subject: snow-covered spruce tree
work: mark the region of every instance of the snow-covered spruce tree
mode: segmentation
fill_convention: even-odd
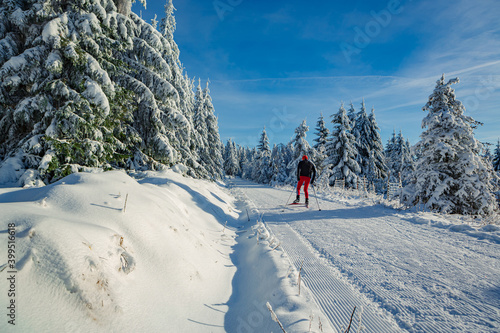
[[[393,160],[397,158],[393,156],[395,154],[396,148],[396,132],[394,128],[392,135],[388,140],[386,144],[385,151],[384,149],[385,162],[388,168],[388,171],[392,173]]]
[[[175,9],[171,0],[167,0],[165,6],[165,17],[161,20],[160,27],[160,31],[171,47],[170,52],[165,52],[163,55],[171,66],[171,83],[179,95],[178,106],[185,118],[179,117],[174,117],[174,119],[183,130],[175,133],[180,145],[176,147],[181,155],[182,162],[188,166],[196,177],[207,178],[206,170],[197,163],[199,159],[197,155],[200,141],[199,133],[193,128],[195,95],[194,92],[194,82],[186,74],[180,60],[180,51],[174,39],[174,34],[176,27],[176,21],[174,15]]]
[[[186,143],[179,134],[189,131],[190,124],[182,109],[180,93],[172,84],[176,65],[171,60],[172,48],[169,42],[155,29],[130,11],[130,1],[92,0],[76,0],[65,2],[42,0],[0,2],[0,129],[0,142],[4,158],[17,158],[21,170],[31,169],[34,178],[38,177],[46,181],[51,181],[84,167],[101,167],[156,168],[177,163],[190,154],[182,150]],[[12,178],[19,178],[20,174],[15,174]],[[10,165],[6,161],[2,166]]]
[[[324,162],[324,171],[325,175],[328,179],[330,185],[334,184],[335,179],[345,179],[345,183],[346,187],[356,187],[357,183],[357,177],[361,170],[356,160],[357,151],[355,138],[351,131],[351,127],[350,122],[343,104],[342,103],[337,114],[333,115],[332,123],[335,125],[330,138],[327,144],[326,151],[327,157]]]
[[[253,171],[255,166],[254,159],[255,161],[256,150],[255,148],[249,149],[251,148],[245,147],[245,153],[243,154],[242,171],[242,178],[253,180],[252,177]]]
[[[317,124],[315,130],[317,131],[314,133],[317,137],[312,141],[316,142],[313,147],[317,150],[321,149],[319,148],[325,146],[330,132],[326,126],[323,115],[322,113],[318,119]]]
[[[402,153],[402,157],[401,161],[402,167],[401,171],[403,186],[408,182],[411,176],[411,175],[415,170],[415,156],[413,152],[412,153],[412,148],[409,139],[405,139],[407,140],[405,142],[401,144],[403,148],[401,148],[405,151]]]
[[[238,175],[243,178],[243,171],[244,163],[246,159],[246,153],[248,149],[248,147],[243,147],[239,145],[237,145],[238,158],[239,168],[239,173]]]
[[[347,112],[348,117],[350,122],[351,128],[354,129],[356,125],[356,120],[357,116],[356,111],[352,102],[351,100],[349,108]],[[364,98],[362,104],[364,108]]]
[[[210,175],[215,179],[221,178],[223,174],[222,144],[220,138],[218,126],[218,120],[214,113],[214,109],[210,95],[209,86],[208,88],[209,83],[207,80],[206,86],[203,91],[203,102],[204,117],[207,128],[206,136],[208,144],[203,151],[203,155],[202,160],[208,164],[204,169],[210,170]]]
[[[369,131],[367,137],[370,144],[370,160],[369,169],[366,176],[369,181],[374,181],[377,179],[383,179],[387,177],[387,166],[385,162],[384,150],[380,133],[380,129],[376,121],[374,108],[373,107],[369,116]]]
[[[195,97],[193,121],[195,130],[197,131],[199,140],[196,145],[200,172],[207,172],[208,176],[213,179],[220,179],[223,174],[223,165],[222,152],[217,119],[214,113],[214,108],[209,93],[208,82],[203,90],[199,81]]]
[[[326,157],[326,145],[330,133],[325,123],[324,118],[322,113],[317,122],[316,129],[315,127],[316,132],[314,133],[317,137],[313,141],[317,143],[312,146],[315,148],[317,155],[315,163],[319,174],[322,172],[322,168],[323,162]]]
[[[493,167],[496,172],[500,172],[500,139],[499,139],[493,155]]]
[[[235,143],[230,139],[229,138],[225,147],[224,158],[224,170],[226,174],[226,175],[233,176],[237,175],[239,172],[239,164]]]
[[[469,116],[464,115],[465,109],[461,102],[455,99],[455,93],[451,85],[459,82],[458,78],[449,80],[446,84],[444,74],[437,82],[436,86],[427,103],[422,109],[428,113],[422,122],[422,127],[426,130],[420,135],[421,139],[417,144],[421,151],[411,182],[404,190],[403,197],[407,203],[412,205],[423,204],[432,211],[447,213],[474,215],[490,215],[498,208],[493,195],[493,187],[492,182],[494,175],[490,164],[485,166],[484,159],[480,156],[482,144],[474,138],[473,130],[479,123]]]
[[[360,176],[368,176],[371,164],[370,162],[371,154],[371,136],[370,138],[371,130],[371,124],[368,115],[366,111],[365,102],[363,98],[361,105],[361,109],[356,115],[354,125],[352,128],[352,133],[356,140],[356,148],[358,153],[356,157],[356,160],[361,169]]]
[[[257,150],[263,152],[270,153],[271,151],[269,144],[269,140],[265,127],[264,127],[260,137],[259,142],[257,146]]]
[[[288,148],[288,147],[281,143],[274,146],[271,155],[271,162],[272,176],[270,181],[271,185],[282,185],[287,183],[288,177],[287,166],[291,159],[291,153]]]
[[[491,144],[486,142],[485,144],[483,141],[483,149],[484,151],[483,158],[491,163],[492,163],[493,159],[493,156],[491,152],[489,147]]]
[[[269,140],[266,131],[264,127],[258,144],[254,161],[254,168],[252,174],[252,179],[257,182],[267,184],[271,181],[273,171],[271,164],[271,150],[269,144]]]
[[[306,123],[305,118],[300,125],[295,129],[295,135],[290,142],[292,147],[291,156],[292,157],[287,167],[289,176],[288,183],[293,184],[296,180],[296,172],[298,164],[302,159],[302,155],[307,155],[310,161],[316,164],[317,162],[316,160],[317,158],[315,149],[310,146],[306,139],[309,128]]]
[[[410,176],[414,170],[414,159],[411,152],[411,147],[409,141],[404,139],[401,130],[398,135],[393,135],[388,146],[390,145],[390,152],[388,155],[387,160],[391,177],[391,181],[399,181],[400,176],[404,186],[408,181]]]
[[[240,159],[239,152],[239,148],[233,140],[231,144],[232,146],[231,150],[232,149],[234,156],[234,160],[236,171],[235,175],[239,175],[241,174]]]

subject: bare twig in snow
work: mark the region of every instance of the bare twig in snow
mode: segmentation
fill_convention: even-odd
[[[277,322],[281,329],[282,329],[283,333],[287,333],[286,332],[283,326],[279,320],[277,316],[273,310],[272,307],[268,301],[266,304],[266,305],[271,314],[273,321]]]
[[[356,308],[356,306],[355,306],[351,315],[350,321],[348,327],[344,333],[349,333],[352,323],[353,318]]]
[[[298,273],[298,282],[299,294],[300,296],[300,292],[301,278],[301,271],[303,266],[304,260],[303,260]]]
[[[128,194],[127,192],[124,204],[123,213],[125,213],[126,209],[127,202],[128,198]]]
[[[312,314],[308,317],[310,318],[309,328],[309,332],[311,332],[312,324],[314,318],[314,314]]]

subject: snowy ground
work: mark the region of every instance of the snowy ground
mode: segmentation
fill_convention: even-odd
[[[216,184],[188,179],[172,172],[164,174],[150,174],[139,182],[120,171],[96,174],[73,174],[54,184],[42,188],[20,189],[0,189],[0,208],[2,215],[0,230],[0,280],[2,317],[0,331],[32,332],[163,332],[167,327],[177,332],[199,331],[200,327],[223,327],[228,300],[232,292],[230,286],[235,270],[229,257],[236,233],[224,228],[217,216],[239,216],[232,209],[233,200]],[[5,266],[7,258],[7,225],[15,222],[16,240],[16,315],[15,328],[6,322],[8,284],[6,278],[10,268]],[[127,196],[127,207],[123,212]]]
[[[233,179],[233,186],[243,192],[259,211],[266,225],[279,240],[287,255],[296,267],[303,265],[303,279],[335,330],[343,332],[356,305],[358,316],[362,311],[361,324],[367,332],[500,332],[500,229],[496,226],[476,227],[450,224],[450,219],[427,213],[410,213],[399,211],[377,204],[371,199],[348,198],[345,193],[332,195],[319,201],[322,211],[318,211],[316,201],[311,199],[311,209],[293,206],[281,209],[292,188],[277,189]],[[355,315],[352,329],[358,330],[360,317]]]
[[[73,174],[54,184],[39,188],[0,188],[0,293],[5,296],[12,287],[7,278],[14,274],[15,297],[0,297],[1,316],[0,331],[27,332],[282,332],[265,305],[270,304],[287,332],[344,332],[356,305],[351,332],[358,332],[362,325],[364,332],[494,332],[500,331],[500,229],[495,226],[482,227],[452,224],[450,218],[424,213],[403,212],[377,204],[372,198],[349,197],[344,194],[322,196],[318,212],[314,198],[309,209],[302,207],[281,207],[290,194],[290,188],[277,189],[237,179],[228,180],[227,185],[189,179],[171,171],[159,173],[150,172],[131,178],[122,171],[92,174]],[[15,274],[7,264],[9,226],[15,225]],[[15,302],[15,326],[10,325],[7,306],[12,298]],[[300,294],[298,280],[301,265]]]
[[[295,271],[280,249],[272,251],[264,239],[258,239],[255,215],[245,201],[236,200],[222,184],[185,178],[172,171],[161,173],[148,172],[134,179],[123,172],[114,171],[94,174],[84,173],[71,175],[54,184],[39,188],[0,188],[0,308],[4,309],[0,323],[0,332],[275,332],[280,328],[271,318],[265,303],[270,303],[283,323],[293,331],[307,332],[309,314],[321,312],[306,290],[298,297]],[[15,231],[14,269],[8,262],[8,238]],[[12,300],[15,305],[14,312],[6,308]],[[8,323],[12,312],[15,326]],[[16,294],[5,297],[10,291]]]

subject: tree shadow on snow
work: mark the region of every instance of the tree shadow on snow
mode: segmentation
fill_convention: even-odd
[[[340,219],[344,220],[355,219],[357,220],[378,218],[392,216],[396,213],[388,209],[381,209],[373,206],[365,207],[346,208],[338,209],[322,209],[320,212],[317,207],[311,205],[312,207],[308,209],[300,206],[299,207],[285,208],[283,212],[283,208],[267,209],[263,209],[264,213],[264,221],[269,222],[280,223],[305,220],[321,220]]]

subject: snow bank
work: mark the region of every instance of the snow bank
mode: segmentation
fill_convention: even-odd
[[[269,304],[284,327],[289,332],[335,332],[330,325],[327,318],[318,307],[307,287],[302,282],[300,296],[298,284],[298,271],[280,245],[280,240],[270,232],[266,224],[262,222],[262,213],[244,193],[230,181],[231,193],[237,200],[237,208],[243,212],[240,216],[240,227],[234,252],[231,257],[237,268],[232,284],[234,292],[228,302],[229,310],[226,316],[226,327],[228,332],[281,332],[279,325],[274,320],[267,306]],[[321,322],[322,330],[317,329]]]
[[[116,332],[163,331],[180,332],[223,331],[224,315],[231,292],[231,282],[235,269],[229,258],[236,233],[226,228],[223,232],[223,220],[237,216],[232,207],[232,199],[216,184],[184,178],[175,172],[149,173],[139,182],[122,172],[113,171],[97,174],[73,174],[52,185],[28,189],[12,188],[0,190],[0,272],[0,289],[4,294],[8,289],[6,275],[7,226],[11,223],[15,224],[16,240],[16,288],[20,291],[16,295],[16,331],[59,332],[79,331],[83,328],[88,332]],[[0,306],[5,310],[10,299],[1,296]],[[8,324],[4,319],[0,323],[0,331],[6,331]],[[15,171],[15,160],[10,160],[11,168]]]
[[[485,239],[495,243],[500,244],[500,227],[493,224],[484,225],[485,221],[479,218],[479,222],[465,216],[459,215],[449,215],[424,212],[420,212],[418,213],[407,213],[401,217],[409,222],[417,224],[427,225],[448,230],[452,232],[461,232],[480,239]]]

